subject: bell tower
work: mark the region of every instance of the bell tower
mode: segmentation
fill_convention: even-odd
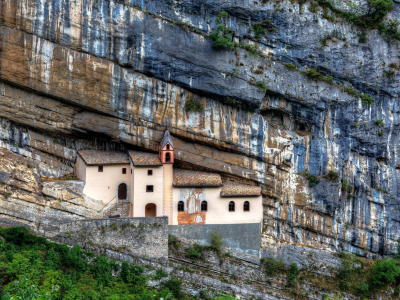
[[[173,164],[174,162],[174,148],[172,140],[170,134],[168,130],[166,130],[164,134],[164,136],[159,146],[159,157],[162,163],[165,164]]]
[[[173,143],[170,134],[168,130],[166,130],[163,138],[159,146],[159,157],[163,165],[163,215],[168,217],[168,225],[172,224],[173,212],[172,186],[173,178],[174,149]]]

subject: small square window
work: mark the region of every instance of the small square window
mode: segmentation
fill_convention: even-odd
[[[148,170],[148,176],[154,175],[153,174],[153,170]]]
[[[126,174],[126,168],[122,168],[122,174]]]
[[[146,192],[153,192],[154,188],[153,189],[153,185],[146,185]]]
[[[98,166],[98,172],[103,172],[103,166]]]

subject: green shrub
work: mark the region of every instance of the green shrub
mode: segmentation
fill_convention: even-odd
[[[6,287],[3,293],[2,300],[8,300],[19,299],[23,300],[52,299],[51,293],[47,292],[41,292],[38,288],[38,286],[26,278],[22,278],[22,279],[14,281]],[[58,292],[59,286],[55,285],[57,286],[52,286],[52,292]]]
[[[278,29],[272,27],[272,21],[268,19],[265,19],[264,21],[258,22],[252,24],[249,30],[250,33],[254,32],[255,38],[258,39],[263,35],[265,35],[267,29],[272,31],[276,31]]]
[[[212,232],[211,235],[211,248],[217,251],[218,252],[220,252],[222,245],[222,236],[216,232]]]
[[[329,76],[325,75],[318,71],[317,67],[316,67],[303,71],[302,72],[302,73],[311,79],[316,80],[327,82],[327,83],[332,84],[334,83],[333,78]]]
[[[168,243],[169,247],[174,247],[177,251],[180,247],[180,245],[176,236],[172,235],[169,235],[168,238]]]
[[[358,34],[359,39],[358,41],[360,44],[365,43],[368,41],[367,35],[365,31],[362,31],[362,32]]]
[[[362,262],[359,258],[352,254],[343,251],[339,253],[339,257],[341,258],[341,264],[336,275],[336,278],[339,284],[339,287],[343,290],[349,290],[350,286],[355,283],[353,281],[355,274],[363,268],[363,266]]]
[[[320,180],[317,176],[310,174],[308,174],[307,177],[309,181],[309,187],[313,187],[314,186],[320,182]]]
[[[359,295],[363,295],[367,293],[368,293],[369,289],[369,285],[367,281],[365,280],[363,281],[362,281],[356,285],[356,293]]]
[[[168,281],[163,283],[163,287],[169,290],[173,295],[176,299],[187,299],[186,295],[182,292],[182,281],[178,280],[180,279],[173,278]]]
[[[219,15],[216,19],[216,23],[218,24],[217,28],[214,33],[209,34],[213,41],[213,47],[216,49],[233,49],[235,46],[235,44],[232,40],[232,35],[234,31],[226,25],[227,21],[228,14],[224,11],[219,14]]]
[[[378,134],[381,138],[384,134],[384,131],[379,131]]]
[[[186,256],[189,258],[195,259],[199,259],[203,257],[203,254],[204,246],[202,246],[198,244],[193,244],[193,246],[188,248],[186,251]]]
[[[156,270],[155,278],[156,280],[160,279],[164,277],[166,277],[169,275],[163,270]]]
[[[270,88],[263,83],[264,82],[259,81],[254,84],[253,85],[257,87],[259,87],[257,88],[261,91],[265,91],[269,89]]]
[[[392,78],[396,73],[396,71],[392,70],[385,70],[383,71],[385,76],[389,78]]]
[[[261,35],[265,35],[266,31],[265,28],[262,27],[261,22],[256,22],[258,23],[254,23],[251,25],[250,32],[253,32],[254,30],[255,38],[258,39],[259,39]]]
[[[290,287],[295,287],[296,283],[296,279],[299,273],[298,267],[296,263],[293,263],[290,267],[287,278],[288,280],[287,286],[288,285]]]
[[[343,179],[342,182],[342,190],[346,192],[349,192],[351,188],[352,187],[348,184],[347,179]]]
[[[265,270],[267,275],[272,276],[276,275],[284,271],[285,271],[285,263],[284,265],[283,261],[276,261],[275,259],[271,258],[266,258],[264,262]]]
[[[396,280],[400,279],[400,270],[399,261],[395,260],[390,260],[386,259],[384,260],[378,261],[374,266],[371,276],[372,283],[375,285],[385,285],[390,283],[394,283],[397,281]]]
[[[336,21],[332,14],[339,17],[344,18],[356,25],[357,25],[362,32],[359,36],[359,42],[364,44],[367,40],[366,35],[366,29],[375,29],[393,39],[400,39],[400,35],[397,29],[398,22],[392,20],[386,23],[383,22],[388,12],[393,9],[393,0],[367,0],[368,4],[367,14],[360,14],[356,11],[352,10],[345,11],[340,9],[335,6],[335,2],[327,0],[315,0],[323,9],[323,17],[335,23]]]
[[[375,120],[374,123],[376,125],[381,126],[379,127],[384,127],[385,125],[384,120],[381,118],[379,118]]]
[[[339,177],[339,175],[336,171],[330,170],[328,173],[328,179],[332,180],[333,181],[337,181]]]
[[[366,105],[372,105],[374,102],[374,98],[366,94],[362,94],[364,93],[360,94],[360,98],[361,98],[363,104]]]
[[[199,112],[204,110],[204,107],[202,103],[198,100],[192,97],[191,97],[186,101],[185,105],[185,109],[186,111],[190,111]]]
[[[97,256],[93,253],[84,251],[78,245],[71,248],[65,244],[60,244],[49,242],[45,238],[31,235],[25,227],[5,228],[0,228],[0,234],[6,241],[0,240],[0,284],[3,293],[2,299],[41,299],[143,299],[154,300],[162,298],[172,300],[172,293],[179,295],[179,299],[186,299],[185,295],[179,292],[179,285],[174,282],[170,288],[164,288],[160,292],[146,285],[147,278],[143,274],[144,268],[124,262],[120,263],[103,255]]]
[[[293,65],[295,64],[289,63],[285,63],[284,65],[287,69],[291,71],[295,71],[297,70],[297,66]]]

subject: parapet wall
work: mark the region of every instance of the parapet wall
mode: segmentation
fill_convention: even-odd
[[[215,232],[222,236],[222,241],[223,247],[229,248],[237,252],[237,254],[243,253],[243,258],[248,258],[245,256],[249,255],[257,257],[260,257],[261,239],[261,223],[248,223],[244,224],[216,224],[194,225],[169,225],[169,233],[190,242],[197,243],[201,245],[211,245],[211,234]]]
[[[62,243],[66,243],[72,246],[78,244],[83,248],[101,254],[105,254],[114,258],[125,257],[121,260],[131,260],[126,257],[148,259],[168,263],[168,217],[146,217],[144,218],[87,219],[69,222],[61,223],[58,231],[47,232],[47,237],[52,240]]]

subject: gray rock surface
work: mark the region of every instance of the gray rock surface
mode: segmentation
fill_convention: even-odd
[[[399,190],[399,124],[398,71],[390,79],[385,75],[391,62],[399,65],[399,47],[375,30],[366,32],[367,43],[359,43],[360,29],[342,18],[335,22],[325,19],[321,8],[312,13],[311,3],[232,1],[199,0],[178,2],[166,1],[67,1],[61,5],[53,0],[0,0],[0,146],[37,162],[37,176],[56,177],[73,172],[77,149],[121,150],[131,148],[156,151],[164,129],[170,129],[177,152],[177,165],[220,172],[233,180],[242,180],[263,186],[264,204],[264,246],[268,247],[270,239],[284,240],[288,244],[306,246],[325,251],[345,250],[371,256],[396,252],[394,245],[400,237]],[[0,187],[0,194],[19,194],[2,201],[0,213],[3,222],[36,226],[44,216],[49,220],[64,218],[57,210],[47,209],[37,179],[30,192],[17,179],[20,173],[7,170],[0,174],[5,185]],[[216,27],[215,19],[222,10],[228,12],[227,24],[234,32],[234,40],[242,45],[234,51],[213,49],[209,35]],[[314,67],[333,79],[333,84],[312,80],[301,72]],[[249,30],[254,23],[270,18],[272,27],[258,39]],[[185,112],[185,102],[192,98],[199,100],[205,106],[202,112]],[[311,188],[303,171],[318,176],[321,182]],[[374,99],[373,105],[364,105],[358,96],[363,92]],[[397,2],[387,18],[399,18],[399,6]],[[244,45],[254,45],[262,55],[252,55]],[[333,181],[326,177],[329,171],[338,172],[339,180]],[[259,81],[270,88],[262,91],[253,85]],[[72,216],[90,216],[92,212],[86,209]],[[288,70],[284,63],[293,63],[299,70]],[[347,181],[350,190],[342,189],[342,180]],[[325,40],[331,34],[346,37]],[[351,86],[357,93],[349,93]]]

